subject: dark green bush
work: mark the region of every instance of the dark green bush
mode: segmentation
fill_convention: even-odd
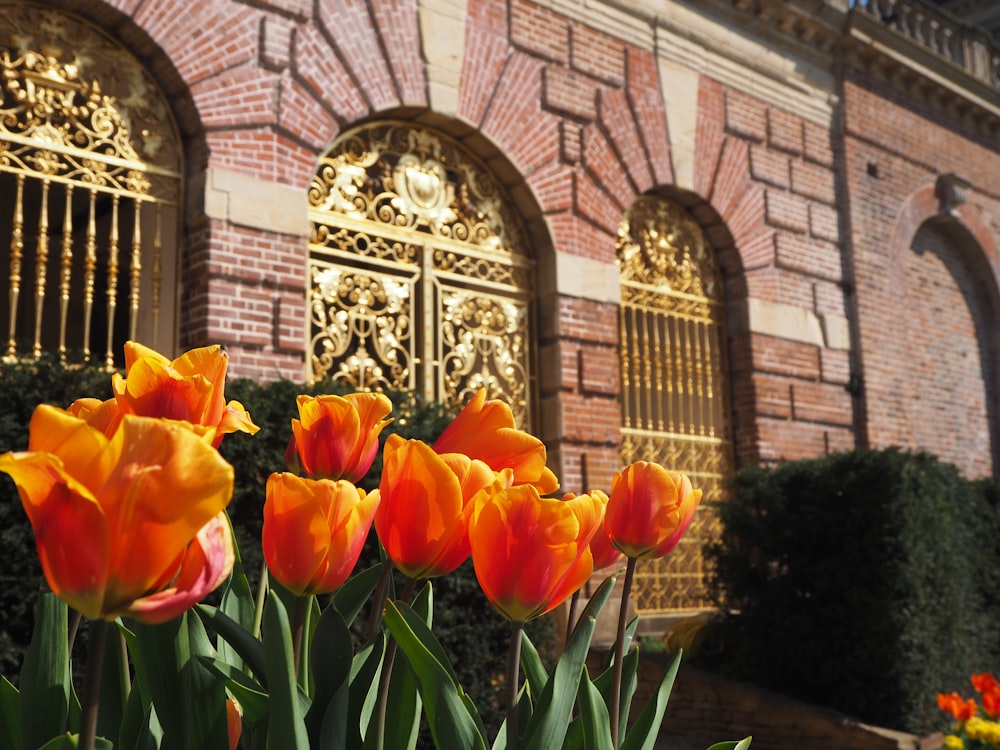
[[[252,585],[258,584],[262,563],[260,533],[266,481],[271,472],[284,470],[284,454],[291,435],[291,419],[297,416],[296,398],[299,393],[338,392],[338,387],[324,382],[311,387],[285,380],[263,383],[236,378],[227,384],[227,398],[243,402],[260,430],[255,436],[237,433],[225,436],[219,451],[234,467],[236,481],[230,511],[240,551]],[[502,719],[502,678],[510,626],[493,611],[479,589],[470,563],[455,573],[435,581],[435,632],[453,659],[459,679],[476,702],[493,733]],[[0,671],[16,684],[23,653],[30,640],[36,592],[45,585],[35,551],[32,531],[9,476],[0,473],[0,541],[4,554],[0,568]],[[29,420],[37,403],[50,403],[63,407],[82,396],[111,397],[110,376],[99,367],[68,368],[54,359],[45,357],[35,362],[0,365],[0,452],[27,449]],[[382,435],[393,433],[433,441],[454,414],[438,405],[421,403],[407,393],[387,394],[394,401],[393,420]],[[528,633],[543,651],[554,639],[547,623],[533,623]],[[381,455],[360,485],[369,490],[377,486],[381,470]],[[362,565],[377,561],[377,542],[372,533]]]
[[[724,529],[718,543],[709,552],[720,602],[731,612],[721,626],[724,649],[715,666],[732,675],[801,699],[833,707],[874,724],[919,732],[940,726],[941,715],[934,698],[939,690],[965,689],[972,671],[994,670],[998,667],[997,570],[998,491],[995,483],[969,483],[954,467],[931,456],[891,449],[840,454],[820,459],[787,463],[773,470],[754,468],[742,471],[733,480],[734,500],[721,508]]]

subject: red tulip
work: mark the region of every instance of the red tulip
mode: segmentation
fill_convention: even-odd
[[[392,407],[391,401],[382,393],[357,393],[345,396],[323,395],[315,397],[304,395],[297,397],[299,419],[292,419],[293,438],[286,454],[286,463],[293,467],[296,452],[303,471],[312,478],[343,479],[356,483],[367,473],[378,451],[380,431],[392,420],[386,418]]]
[[[345,480],[313,480],[301,478],[289,473],[273,473],[267,481],[262,536],[263,551],[268,568],[278,581],[295,594],[304,595],[329,593],[344,583],[355,567],[371,525],[378,499],[378,492],[367,493]]]
[[[375,527],[388,557],[401,572],[414,580],[449,574],[468,558],[470,551],[467,529],[470,499],[481,489],[493,483],[496,475],[485,463],[460,454],[440,455],[420,440],[405,440],[397,435],[390,435],[386,442],[383,453],[383,470],[380,489],[382,499],[375,516]]]
[[[597,498],[585,494],[566,500],[541,497],[534,485],[517,485],[483,492],[476,499],[469,523],[469,532],[476,575],[490,603],[505,617],[514,622],[524,622],[552,610],[568,598],[590,578],[594,568],[589,545],[603,518],[603,503]]]
[[[702,495],[701,489],[692,489],[690,481],[685,475],[670,471],[657,464],[641,461],[632,464],[617,474],[614,479],[605,517],[605,527],[612,545],[630,557],[638,559],[653,559],[665,556],[677,545],[693,519]]]
[[[0,469],[13,477],[36,535],[36,544],[45,576],[54,593],[86,617],[112,619],[124,614],[149,623],[162,622],[180,615],[226,579],[234,561],[230,528],[223,512],[233,493],[233,470],[210,444],[214,429],[158,419],[125,415],[110,436],[66,411],[43,405],[36,409],[31,421],[28,452],[0,455]]]
[[[550,493],[558,489],[558,481],[553,472],[546,467],[546,450],[544,444],[537,438],[517,428],[510,407],[504,402],[497,400],[486,401],[486,390],[479,391],[445,430],[432,447],[439,453],[461,453],[473,458],[482,460],[497,472],[509,467],[513,472],[513,484],[531,483],[538,487],[540,494]]]
[[[936,699],[940,709],[949,713],[958,721],[966,721],[976,715],[977,710],[977,706],[975,701],[971,699],[966,700],[956,693],[948,694],[939,693]]]

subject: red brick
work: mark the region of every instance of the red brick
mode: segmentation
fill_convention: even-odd
[[[514,0],[510,5],[510,37],[513,44],[533,54],[552,61],[564,64],[569,62],[569,23],[566,18],[529,2]]]
[[[793,160],[791,164],[791,191],[831,206],[836,203],[836,193],[835,174],[832,170],[808,162]]]
[[[575,73],[562,67],[546,66],[542,71],[542,86],[543,106],[554,112],[568,115],[589,122],[596,118],[597,87],[594,79]]]
[[[752,179],[782,188],[788,188],[790,184],[790,169],[788,156],[776,151],[771,150],[762,145],[755,145],[750,147],[750,172]]]
[[[765,190],[766,219],[769,225],[804,233],[810,229],[810,207],[807,201],[799,196],[773,188]]]
[[[773,147],[797,155],[802,153],[804,133],[802,120],[798,117],[772,108],[768,110],[768,143]]]
[[[767,136],[767,116],[765,104],[760,100],[737,91],[726,89],[725,94],[725,123],[727,130],[755,141],[765,141]]]

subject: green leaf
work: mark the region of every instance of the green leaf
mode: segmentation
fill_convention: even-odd
[[[136,689],[131,692],[127,701],[119,734],[117,746],[123,750],[158,750],[162,742],[163,736],[163,730],[156,716],[155,711],[151,704],[143,700],[141,690]]]
[[[4,677],[0,676],[0,747],[9,748],[21,748],[20,723],[18,719],[18,703],[19,695],[16,687]]]
[[[134,624],[135,644],[133,655],[140,687],[155,707],[157,716],[165,729],[163,750],[214,750],[225,745],[228,739],[224,683],[220,677],[204,665],[198,657],[216,658],[217,654],[212,646],[201,620],[186,613],[180,617],[159,625]]]
[[[312,649],[310,653],[311,669],[314,681],[314,693],[312,703],[304,718],[311,747],[319,747],[322,729],[328,709],[337,697],[342,686],[349,682],[353,654],[353,645],[349,628],[338,610],[328,606],[317,621],[312,640]],[[346,713],[346,701],[343,708]]]
[[[463,692],[447,659],[442,660],[443,650],[427,624],[407,605],[386,602],[384,620],[416,675],[432,735],[437,747],[459,750],[478,748],[485,750],[486,745],[477,722],[470,713],[468,705],[462,698]]]
[[[211,659],[207,657],[200,657],[203,664],[217,673],[225,682],[225,686],[240,704],[245,720],[249,723],[254,723],[268,714],[268,696],[265,690],[254,678],[235,666],[218,659]]]
[[[108,627],[107,631],[100,691],[97,731],[98,736],[112,738],[118,737],[123,720],[125,708],[131,689],[131,683],[124,634],[116,627]]]
[[[263,638],[267,669],[269,676],[270,707],[268,727],[268,746],[285,750],[309,750],[309,743],[298,693],[298,687],[294,671],[291,632],[287,612],[279,597],[269,595],[264,607],[263,620]]]
[[[360,612],[372,597],[384,569],[392,564],[387,561],[382,561],[353,576],[338,589],[333,596],[333,604],[340,613],[348,626],[352,625]],[[371,605],[378,606],[379,602]]]
[[[217,635],[234,648],[264,687],[268,686],[267,677],[266,658],[263,645],[258,639],[254,637],[249,629],[245,629],[236,621],[217,608],[199,604],[193,610],[200,617],[207,627],[211,628]]]
[[[639,649],[633,649],[626,653],[623,659],[623,664],[620,703],[619,734],[620,738],[625,736],[628,719],[630,714],[632,701],[637,689],[638,681],[637,675],[639,660]],[[605,700],[606,704],[610,706],[611,690],[613,675],[613,663],[594,681],[595,686],[599,689]]]
[[[667,704],[680,663],[682,654],[678,652],[662,677],[653,695],[626,736],[622,739],[621,750],[650,750],[654,747],[665,712]]]
[[[577,696],[580,709],[580,721],[586,750],[614,750],[611,737],[609,713],[603,697],[597,687],[593,684],[585,670],[581,675]]]
[[[707,750],[745,750],[750,747],[752,737],[747,737],[740,741],[727,741],[714,744]]]
[[[368,728],[375,704],[379,677],[386,649],[386,635],[380,632],[371,643],[365,645],[352,660],[347,728],[348,736],[347,748],[356,748],[362,745],[362,727]]]
[[[525,677],[525,681],[529,691],[536,699],[541,696],[548,678],[548,674],[536,649],[527,634],[523,634],[521,645],[521,669]]]
[[[36,606],[36,619],[30,646],[26,652],[20,677],[20,698],[18,702],[18,713],[22,746],[26,750],[34,750],[66,731],[71,687],[68,635],[68,607],[53,594],[47,591],[40,593]]]
[[[249,632],[253,631],[255,612],[255,599],[249,583],[238,547],[235,542],[235,533],[233,533],[235,562],[222,593],[219,610]],[[224,638],[217,646],[221,659],[235,666],[242,668],[242,656]],[[227,520],[232,528],[231,520],[227,511]]]
[[[562,746],[570,721],[580,678],[583,672],[590,644],[596,625],[596,618],[611,592],[616,581],[615,577],[610,577],[598,589],[581,615],[565,650],[558,660],[541,696],[538,700],[523,736],[523,747],[527,750],[549,750]]]
[[[37,750],[76,750],[79,740],[78,735],[64,734],[54,738],[39,748]],[[113,743],[100,737],[95,738],[95,750],[114,750]]]

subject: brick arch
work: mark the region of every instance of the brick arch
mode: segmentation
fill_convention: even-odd
[[[897,336],[908,343],[896,356],[903,358],[896,363],[903,389],[911,396],[904,402],[908,428],[904,439],[910,447],[928,450],[953,463],[970,477],[995,473],[1000,451],[1000,423],[997,411],[1000,363],[991,335],[1000,325],[1000,301],[997,246],[974,205],[966,203],[945,211],[932,186],[912,194],[904,204],[893,230],[889,255],[888,292],[898,302],[894,324]]]

